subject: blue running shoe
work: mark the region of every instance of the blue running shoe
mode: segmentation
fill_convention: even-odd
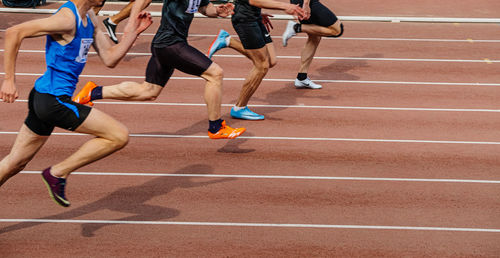
[[[222,28],[219,33],[212,43],[209,49],[208,53],[208,57],[211,58],[215,52],[219,50],[228,46],[228,45],[226,42],[226,38],[230,36],[230,34],[224,30]]]
[[[265,116],[261,115],[260,115],[252,111],[247,107],[244,108],[237,111],[236,111],[233,106],[230,113],[233,118],[248,120],[263,120]]]

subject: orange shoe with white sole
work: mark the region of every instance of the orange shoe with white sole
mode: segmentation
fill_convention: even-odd
[[[82,104],[87,104],[91,106],[95,105],[93,104],[95,103],[91,102],[91,93],[93,89],[97,87],[97,86],[94,82],[90,81],[88,82],[87,82],[80,92],[73,98],[73,101]]]
[[[218,132],[217,133],[213,133],[209,132],[208,133],[209,138],[214,139],[233,139],[239,136],[245,132],[247,130],[244,128],[234,128],[227,126],[225,121],[222,121],[222,125]]]

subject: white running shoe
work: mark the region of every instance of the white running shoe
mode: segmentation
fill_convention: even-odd
[[[311,80],[309,78],[305,78],[307,79],[301,80],[295,79],[295,87],[298,88],[305,88],[316,89],[320,89],[323,87],[320,85],[315,83]]]
[[[293,21],[288,21],[286,28],[282,36],[282,42],[284,47],[288,46],[287,45],[287,41],[291,38],[296,35],[296,33],[294,29],[294,25],[297,24]]]

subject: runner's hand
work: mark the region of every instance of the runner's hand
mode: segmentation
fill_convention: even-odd
[[[142,11],[138,14],[137,21],[136,25],[137,23],[136,33],[139,34],[143,32],[145,30],[152,24],[152,20],[150,12]]]
[[[299,20],[304,20],[306,17],[306,15],[303,9],[297,5],[291,4],[290,3],[288,7],[285,11],[285,13],[290,14],[288,15],[292,15],[295,17]]]
[[[4,80],[2,84],[2,86],[0,90],[0,99],[3,99],[3,101],[9,103],[13,103],[19,96],[14,82],[9,80]]]
[[[266,28],[269,33],[273,28],[273,26],[269,18],[270,17],[274,17],[273,15],[265,13],[260,14],[262,15],[262,21]]]
[[[228,4],[223,4],[216,6],[216,12],[218,16],[224,18],[230,15],[234,14],[234,4],[230,3],[226,3]]]
[[[303,6],[302,9],[303,9],[306,16],[305,18],[304,16],[304,20],[308,20],[309,19],[311,14],[311,10],[309,5],[305,5],[307,6]]]

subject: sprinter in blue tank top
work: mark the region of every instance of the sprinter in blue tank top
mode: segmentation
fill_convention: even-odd
[[[55,127],[97,136],[84,144],[80,149],[63,161],[42,171],[42,178],[49,191],[50,196],[60,205],[66,207],[71,205],[65,196],[66,179],[72,171],[106,156],[124,147],[128,141],[128,130],[124,125],[99,110],[73,102],[71,98],[78,82],[78,78],[85,65],[90,47],[93,46],[106,66],[113,67],[120,61],[135,41],[138,35],[152,23],[150,13],[140,12],[135,19],[130,19],[120,43],[113,46],[105,34],[96,27],[97,19],[91,8],[100,4],[102,0],[73,0],[66,3],[53,15],[47,18],[29,21],[9,28],[5,35],[5,50],[4,59],[5,77],[0,90],[0,99],[11,104],[19,97],[15,83],[15,64],[21,43],[24,38],[47,35],[46,52],[47,71],[35,83],[34,89],[30,93],[28,102],[29,112],[10,152],[0,163],[0,186],[23,169],[47,140]]]

